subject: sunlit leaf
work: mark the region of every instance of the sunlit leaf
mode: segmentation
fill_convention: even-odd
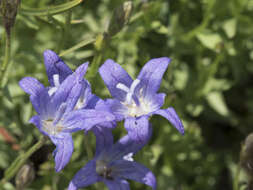
[[[228,116],[229,114],[229,112],[223,96],[222,93],[218,92],[212,92],[207,95],[207,100],[210,106],[218,113],[223,116]]]
[[[206,47],[212,50],[216,50],[218,44],[222,42],[222,39],[219,34],[215,33],[199,33],[198,32],[197,37],[202,44]]]
[[[237,20],[235,18],[231,18],[233,19],[230,19],[224,22],[223,27],[223,28],[225,32],[228,37],[229,38],[233,38],[235,36],[236,32]]]
[[[21,8],[20,13],[25,14],[31,16],[44,16],[58,14],[67,11],[76,6],[80,4],[83,0],[74,0],[60,5],[52,6],[44,8],[30,8],[23,6]]]

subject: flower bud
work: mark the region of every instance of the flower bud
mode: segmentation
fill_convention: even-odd
[[[246,171],[250,178],[253,178],[253,133],[252,133],[248,135],[245,141],[243,146],[242,147],[240,159],[240,163],[242,167]]]
[[[10,35],[11,29],[13,26],[14,25],[17,12],[18,7],[20,3],[20,0],[0,0],[0,11],[2,15],[3,19],[3,21],[6,31],[8,35],[9,37]]]
[[[15,179],[16,187],[17,190],[21,190],[25,189],[26,186],[32,182],[35,176],[35,173],[34,168],[32,164],[33,163],[29,163],[24,165],[23,165],[17,174]]]
[[[133,9],[133,5],[132,1],[126,1],[119,7],[114,10],[113,15],[111,19],[109,24],[108,31],[109,36],[113,36],[119,32],[120,32],[123,27],[127,24],[130,18],[131,13]]]

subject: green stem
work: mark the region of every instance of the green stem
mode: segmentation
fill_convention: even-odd
[[[95,39],[91,38],[92,39],[86,39],[80,42],[74,46],[66,50],[62,51],[59,55],[60,57],[72,52],[73,52],[78,49],[93,43],[95,42]]]
[[[11,43],[11,36],[7,34],[7,31],[5,34],[6,38],[5,36],[5,51],[4,60],[1,66],[0,84],[1,86],[0,85],[1,89],[3,87],[5,72],[6,72],[10,57]]]
[[[86,76],[87,79],[89,80],[94,79],[96,73],[102,60],[103,54],[103,49],[107,49],[105,47],[107,43],[108,38],[106,38],[106,34],[99,34],[96,38],[94,45],[95,47],[95,54],[92,62],[88,72]]]
[[[66,14],[65,19],[65,23],[62,33],[62,37],[60,42],[58,48],[57,52],[59,53],[61,50],[62,49],[64,48],[67,37],[68,36],[71,24],[72,12],[72,10],[69,10]],[[72,0],[68,0],[70,1]]]
[[[84,138],[84,142],[87,154],[88,158],[88,160],[91,160],[93,156],[93,155],[90,143],[89,142],[89,132]]]
[[[4,178],[2,179],[0,183],[0,187],[6,182],[10,180],[11,178],[15,176],[15,175],[19,170],[26,162],[29,157],[36,151],[44,145],[47,139],[47,137],[43,136],[37,143],[30,148],[27,152],[23,154],[18,156],[11,165],[5,172],[4,174]]]
[[[208,25],[211,19],[213,9],[215,5],[216,1],[217,0],[210,0],[207,9],[203,18],[204,18],[200,25],[195,28],[186,34],[185,35],[183,38],[186,40],[190,40],[192,38],[198,33],[204,30]]]
[[[88,160],[90,160],[94,157],[93,156],[91,145],[89,141],[89,137],[90,137],[89,133],[84,137],[84,141],[86,152],[87,152]],[[99,189],[100,190],[104,189],[103,184],[99,183],[97,183],[93,186],[95,186],[95,189]]]

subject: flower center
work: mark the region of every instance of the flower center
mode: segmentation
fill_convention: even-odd
[[[63,127],[64,126],[58,125],[54,125],[53,123],[53,119],[46,119],[48,120],[44,120],[42,121],[43,127],[42,127],[44,131],[50,135],[56,135],[62,131]]]
[[[77,110],[75,109],[80,109],[84,106],[85,100],[83,97],[80,97],[78,100],[74,109]]]
[[[149,113],[152,111],[152,107],[151,102],[149,102],[143,98],[142,93],[142,89],[140,89],[140,92],[137,98],[137,93],[134,93],[136,88],[140,82],[140,81],[140,80],[138,79],[134,80],[129,89],[125,84],[119,83],[116,86],[116,88],[120,89],[126,92],[126,97],[124,102],[120,102],[128,108],[128,112],[127,114],[133,117],[138,117]]]
[[[96,163],[96,173],[102,177],[109,180],[113,180],[112,173],[112,169],[107,166],[105,162],[106,161],[98,160]]]

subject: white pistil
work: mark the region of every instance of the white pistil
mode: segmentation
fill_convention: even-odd
[[[78,99],[78,100],[74,109],[81,109],[84,105],[85,99],[81,97]]]
[[[151,101],[148,101],[148,99],[144,99],[144,98],[142,95],[142,89],[140,89],[138,96],[136,98],[138,102],[135,102],[133,98],[134,92],[137,86],[139,85],[140,81],[141,80],[138,79],[134,80],[129,88],[125,85],[121,83],[116,84],[116,88],[120,89],[127,93],[126,96],[125,101],[121,103],[124,105],[128,108],[128,115],[133,116],[131,117],[136,117],[147,114],[156,109],[155,106],[156,105],[153,105]]]
[[[129,153],[123,157],[124,160],[129,161],[134,161],[133,157],[133,153],[131,153],[133,152]]]
[[[127,93],[129,93],[129,88],[125,85],[121,83],[118,83],[116,86],[116,88],[120,89],[126,92]]]
[[[129,89],[126,85],[125,85],[121,83],[118,83],[116,86],[116,88],[120,89],[126,92],[127,93],[126,98],[126,100],[125,100],[127,104],[131,104],[132,97],[134,93],[134,91],[137,86],[140,82],[140,81],[141,80],[137,79],[135,80],[134,80]]]
[[[59,76],[58,74],[54,74],[53,77],[53,79],[55,87],[59,87],[60,83]]]
[[[57,90],[60,85],[59,75],[58,74],[54,74],[53,77],[53,79],[54,87],[51,87],[48,92],[49,96],[52,96]]]

